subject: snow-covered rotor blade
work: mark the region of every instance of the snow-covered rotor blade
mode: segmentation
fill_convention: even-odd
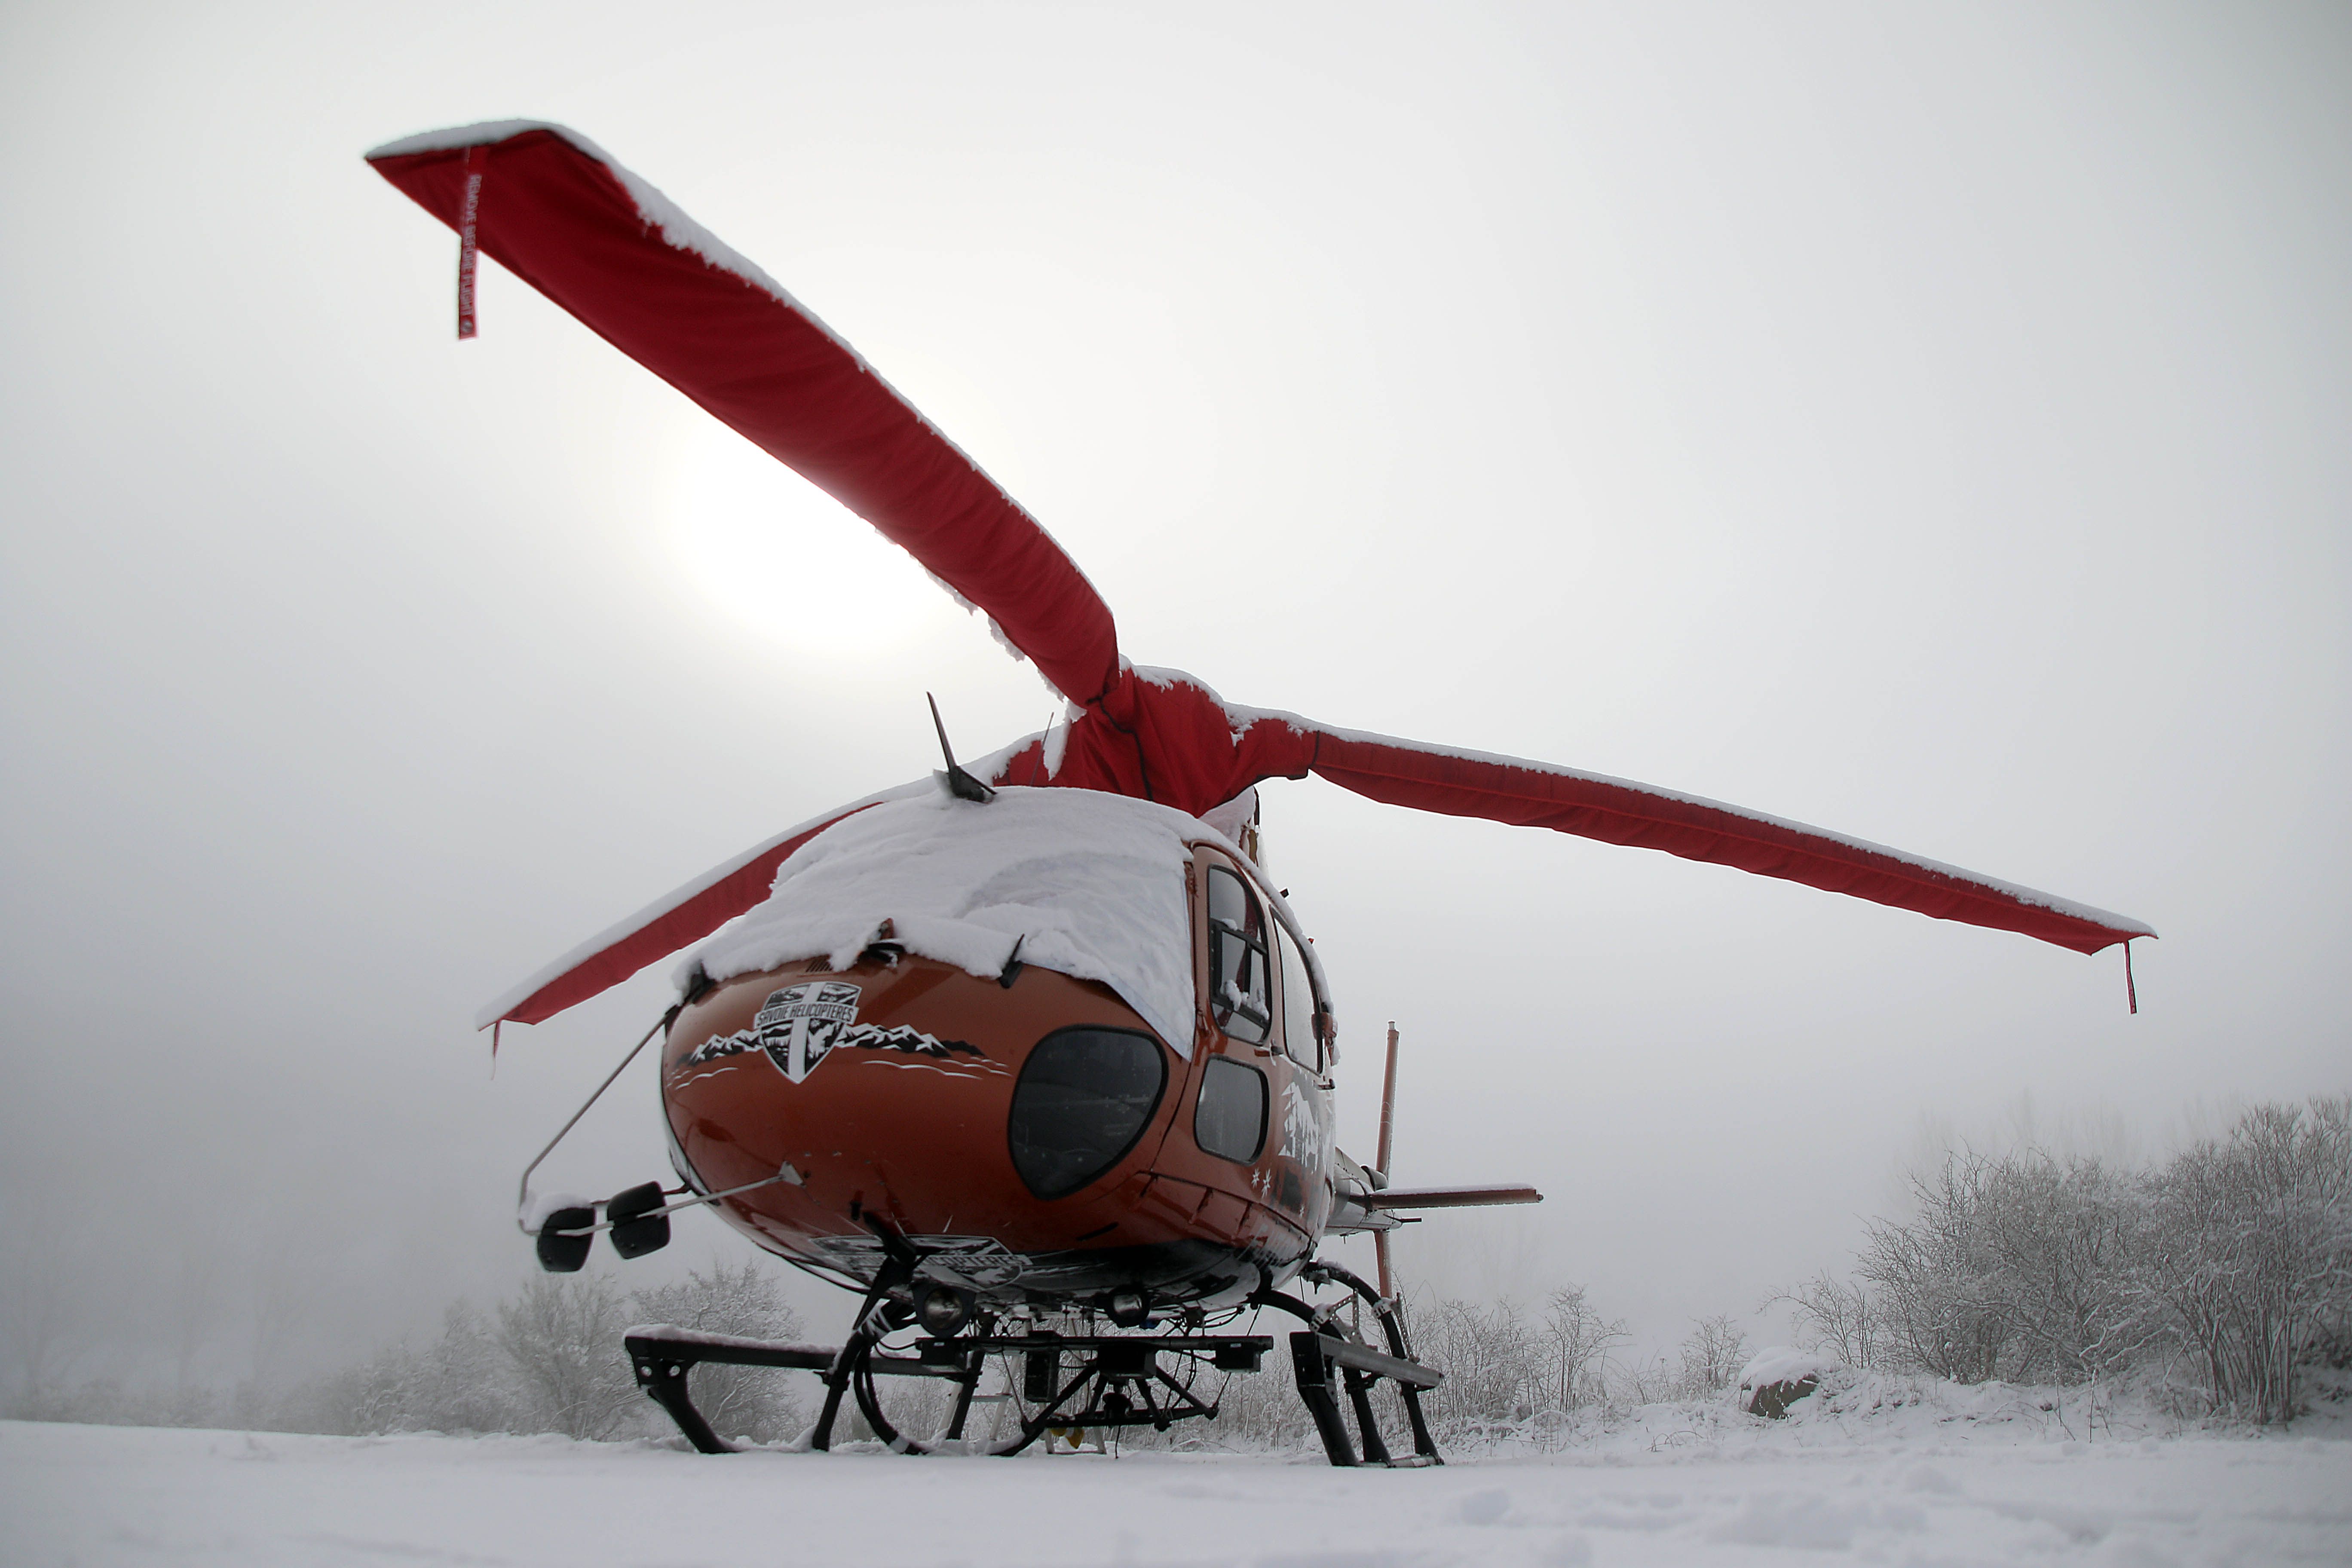
[[[883,792],[793,827],[717,867],[578,946],[479,1010],[476,1026],[486,1028],[501,1022],[536,1024],[594,996],[698,941],[766,900],[783,859],[823,830],[872,805],[929,792],[937,786],[928,778]]]
[[[832,331],[772,279],[579,133],[541,121],[501,121],[426,133],[379,147],[366,156],[380,174],[461,234],[472,184],[474,225],[479,248],[739,433],[815,484],[903,548],[961,600],[985,613],[1003,639],[1031,659],[1054,688],[1080,704],[1097,700],[1118,676],[1114,617],[1089,581],[1045,530]]]
[[[1418,809],[1543,828],[1734,868],[1941,919],[2012,931],[2088,954],[2116,943],[2157,935],[2151,927],[2133,919],[1811,826],[1621,779],[1517,759],[1464,752],[1361,732],[1312,728],[1307,766],[1318,775],[1368,798]]]

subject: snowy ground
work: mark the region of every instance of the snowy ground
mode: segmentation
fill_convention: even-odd
[[[882,1454],[697,1456],[663,1444],[426,1436],[360,1438],[0,1423],[0,1561],[15,1568],[131,1563],[302,1564],[403,1563],[478,1564],[918,1564],[929,1565],[1262,1564],[1268,1568],[1412,1568],[1439,1564],[2043,1563],[2106,1565],[2352,1563],[2352,1442],[2313,1436],[2189,1436],[2074,1442],[2010,1418],[1978,1421],[1931,1411],[1892,1421],[1853,1413],[1771,1426],[1734,1414],[1662,1405],[1607,1432],[1570,1433],[1552,1453],[1509,1442],[1428,1471],[1341,1471],[1299,1458],[1145,1454],[916,1460]]]

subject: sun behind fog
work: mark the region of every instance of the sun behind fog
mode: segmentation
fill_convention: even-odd
[[[853,658],[905,642],[945,605],[944,596],[909,556],[839,503],[745,440],[722,427],[688,437],[670,503],[672,539],[686,574],[708,599],[744,629],[814,658]]]

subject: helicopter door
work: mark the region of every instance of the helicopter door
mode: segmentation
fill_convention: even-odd
[[[1244,1058],[1269,1057],[1275,1026],[1272,930],[1255,892],[1231,868],[1211,861],[1205,865],[1207,970],[1212,1021],[1224,1037],[1202,1061],[1193,1126],[1194,1142],[1203,1152],[1243,1165],[1255,1165],[1265,1149],[1273,1093],[1265,1069]]]
[[[1206,1184],[1244,1205],[1251,1244],[1292,1249],[1318,1234],[1328,1205],[1328,1094],[1318,1071],[1311,981],[1297,952],[1278,950],[1286,936],[1269,916],[1263,897],[1237,868],[1204,848],[1198,861],[1203,996],[1213,1032],[1205,1037],[1194,1087],[1193,1144],[1211,1159],[1199,1167]],[[1297,966],[1297,977],[1286,989],[1285,965]]]

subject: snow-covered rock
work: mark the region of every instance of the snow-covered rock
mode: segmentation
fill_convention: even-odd
[[[1785,1417],[1790,1405],[1814,1393],[1823,1374],[1837,1370],[1839,1363],[1832,1358],[1790,1347],[1770,1347],[1752,1358],[1738,1375],[1736,1387],[1740,1406],[1749,1414],[1778,1419]]]

